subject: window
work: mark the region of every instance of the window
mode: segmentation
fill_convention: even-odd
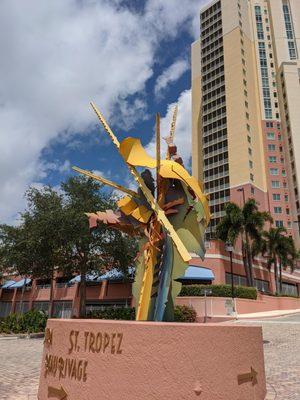
[[[241,286],[247,286],[247,281],[245,276],[241,276],[239,275],[233,274],[233,279],[234,285]],[[232,278],[231,274],[226,272],[225,277],[226,284],[231,284],[231,280]]]
[[[282,290],[283,294],[288,295],[297,296],[299,295],[297,286],[294,284],[283,282],[282,285]]]
[[[271,132],[268,132],[267,135],[267,139],[272,140],[276,139],[275,138],[275,133]]]
[[[248,134],[247,137],[248,143],[251,143],[251,138]]]
[[[257,289],[258,291],[265,292],[269,292],[269,282],[267,281],[262,280],[258,279],[254,279],[254,285]]]
[[[286,176],[286,171],[284,170],[282,170],[282,176],[286,177],[284,176]]]
[[[274,213],[277,214],[281,214],[282,212],[282,207],[274,207]]]
[[[53,316],[59,318],[71,318],[72,310],[72,302],[70,301],[54,301],[53,310]]]
[[[253,183],[254,179],[254,176],[251,172],[250,177],[250,179]]]
[[[278,175],[278,168],[270,168],[270,175],[274,176]]]
[[[252,151],[251,148],[248,148],[248,154],[251,155],[252,155]]]
[[[286,214],[289,215],[290,215],[290,209],[288,208],[286,208]]]
[[[276,220],[275,223],[275,225],[277,228],[284,227],[283,221],[281,220]]]
[[[271,151],[275,151],[276,149],[276,148],[275,144],[268,144],[268,150]]]
[[[3,318],[7,317],[10,313],[11,312],[12,302],[8,302],[2,301],[0,303],[0,317]]]
[[[272,181],[271,183],[271,187],[274,188],[280,188],[280,182],[278,181]]]
[[[253,166],[253,163],[250,159],[249,161],[249,166],[252,170]]]
[[[272,196],[274,201],[280,201],[281,197],[281,195],[277,193],[273,193],[273,195]]]
[[[284,196],[286,202],[290,201],[289,200],[289,196],[287,195]]]
[[[265,109],[265,115],[266,119],[272,119],[272,111],[269,109]]]
[[[269,156],[269,162],[272,163],[276,163],[277,159],[276,156]]]

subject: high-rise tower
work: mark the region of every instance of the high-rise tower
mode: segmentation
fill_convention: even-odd
[[[201,36],[192,46],[192,79],[193,175],[204,182],[205,189],[210,195],[210,204],[213,215],[209,236],[213,238],[216,225],[224,213],[224,205],[230,200],[242,204],[245,199],[254,197],[262,209],[269,211],[273,215],[275,226],[284,226],[299,244],[300,200],[300,76],[300,13],[299,0],[215,0],[203,9],[200,14]]]

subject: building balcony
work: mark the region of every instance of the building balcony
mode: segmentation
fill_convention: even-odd
[[[204,171],[207,171],[212,169],[213,168],[226,165],[228,164],[228,158],[225,159],[214,163],[213,163],[204,166]]]

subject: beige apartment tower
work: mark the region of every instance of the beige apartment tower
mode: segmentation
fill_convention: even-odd
[[[229,200],[242,204],[248,198],[254,197],[263,209],[271,212],[276,226],[284,226],[299,244],[300,200],[300,67],[299,57],[300,49],[300,0],[215,0],[201,10],[200,16],[201,36],[192,46],[192,123],[193,145],[192,163],[194,176],[204,182],[205,190],[210,196],[210,206],[213,217],[208,236],[213,239],[216,225],[224,214],[224,206]]]

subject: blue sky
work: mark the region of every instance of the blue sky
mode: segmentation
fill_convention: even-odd
[[[18,212],[25,208],[24,192],[31,185],[38,186],[49,184],[56,187],[72,173],[71,166],[76,165],[86,169],[97,171],[106,177],[121,183],[131,184],[127,170],[116,150],[105,135],[89,105],[89,101],[94,101],[103,113],[120,140],[127,136],[138,136],[149,150],[153,149],[153,131],[156,111],[161,113],[162,135],[167,135],[174,103],[178,102],[179,110],[176,136],[179,149],[188,165],[190,154],[191,133],[190,96],[190,45],[199,35],[199,9],[208,1],[180,0],[161,0],[133,1],[109,0],[53,0],[46,2],[31,0],[21,3],[17,0],[3,0],[0,4],[0,40],[1,54],[5,55],[0,64],[1,79],[0,92],[0,222],[15,223]]]

